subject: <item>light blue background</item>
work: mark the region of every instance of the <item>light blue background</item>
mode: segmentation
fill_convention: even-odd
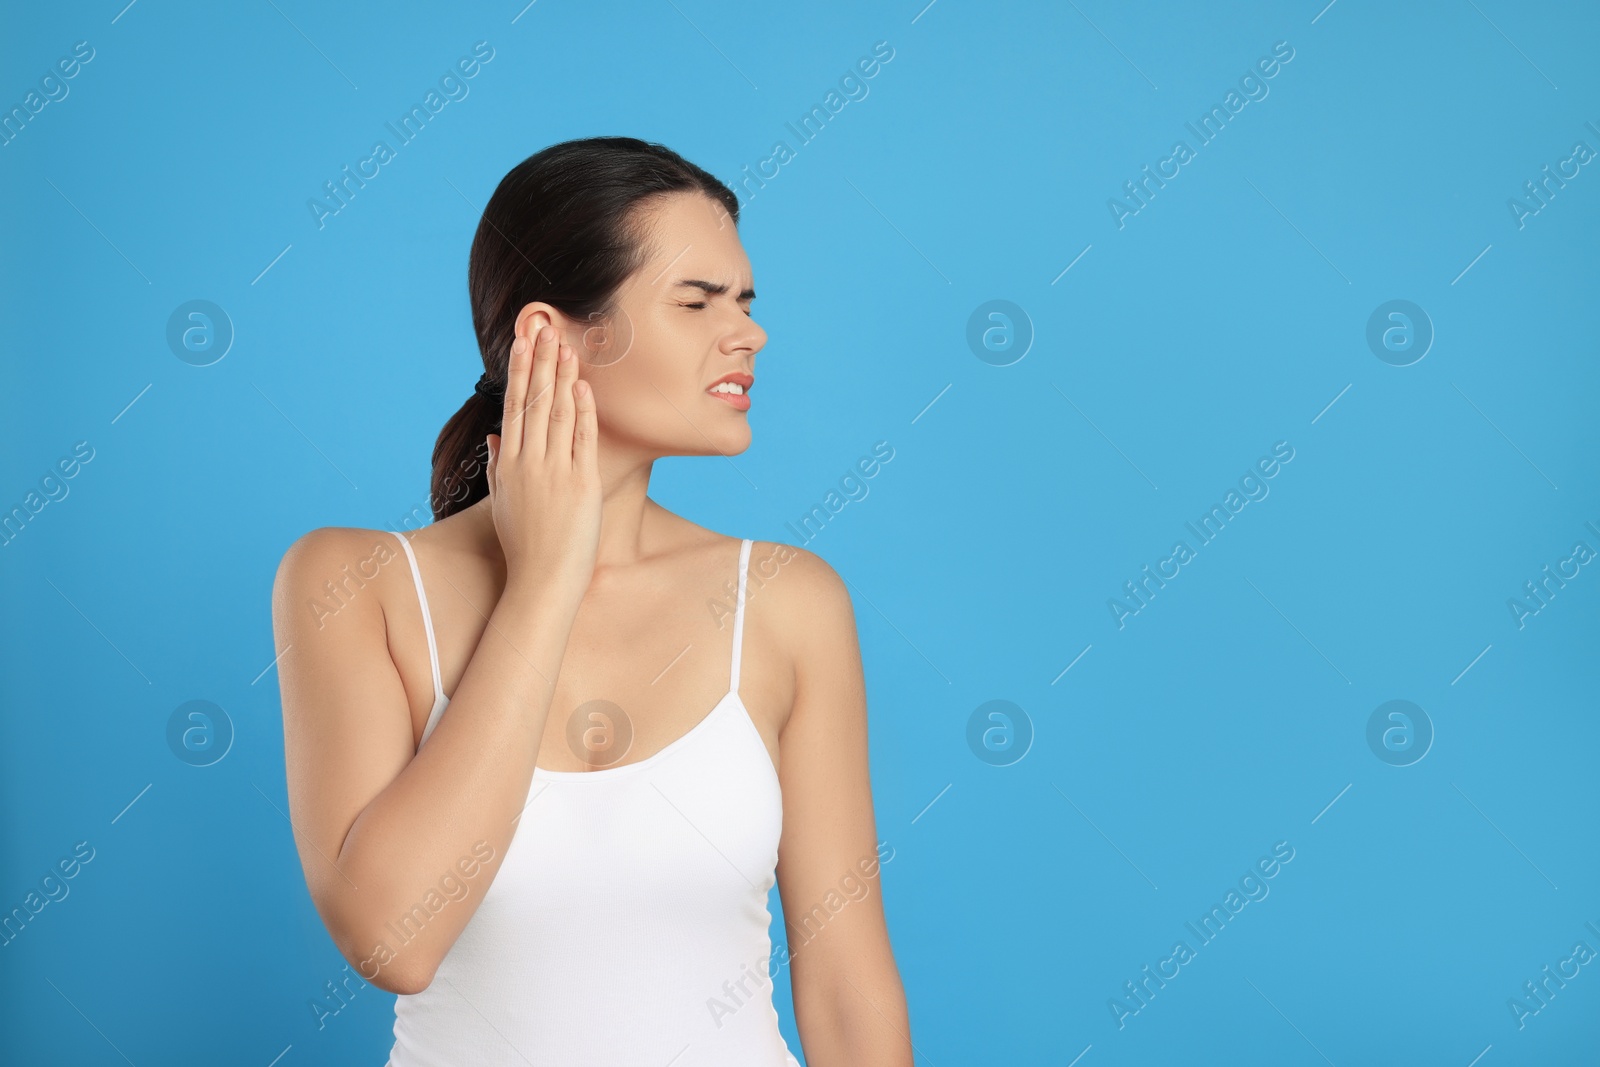
[[[430,447],[480,372],[465,293],[466,256],[481,205],[510,166],[549,142],[610,132],[661,140],[730,182],[788,140],[796,157],[750,200],[741,225],[768,329],[747,454],[659,464],[656,499],[732,536],[800,543],[788,527],[881,440],[895,456],[808,544],[851,583],[864,648],[878,833],[896,849],[881,883],[921,1064],[1548,1064],[1590,1062],[1600,1041],[1600,963],[1590,963],[1520,1030],[1506,1002],[1583,940],[1600,951],[1600,868],[1595,846],[1600,565],[1590,564],[1519,630],[1506,603],[1581,540],[1600,551],[1596,353],[1600,164],[1591,163],[1520,229],[1506,203],[1581,140],[1600,150],[1596,8],[1573,2],[1114,4],[841,3],[774,8],[701,0],[620,4],[182,4],[114,2],[19,9],[0,38],[0,105],[10,109],[80,39],[96,56],[0,155],[5,230],[2,506],[9,511],[81,439],[95,456],[0,555],[4,596],[4,911],[84,839],[96,856],[1,955],[7,1063],[381,1064],[389,1043],[393,997],[369,986],[319,1032],[308,1003],[343,965],[308,899],[288,825],[269,590],[285,547],[315,526],[390,527],[426,499]],[[1218,938],[1119,1030],[1108,1004],[1279,840],[1296,854]],[[305,204],[482,39],[495,58],[321,230]],[[1121,630],[1106,605],[1280,440],[1295,458]],[[167,718],[191,698],[221,704],[237,732],[226,759],[194,769],[167,748]],[[225,359],[195,368],[167,348],[167,318],[192,298],[217,302],[238,333]],[[1368,316],[1392,298],[1420,304],[1437,334],[1425,359],[1396,368],[1366,346]],[[1392,698],[1421,705],[1437,735],[1420,763],[1388,766],[1366,744],[1368,715]],[[1035,336],[1021,361],[993,367],[967,346],[968,317],[994,298],[1020,305]],[[973,709],[1000,698],[1024,709],[1034,740],[1012,766],[983,763],[965,741]],[[786,130],[880,40],[895,56],[809,145]],[[1281,40],[1295,55],[1209,146],[1186,130]],[[1120,230],[1106,202],[1182,137],[1197,156]],[[784,971],[777,996],[787,1039],[799,1053]]]

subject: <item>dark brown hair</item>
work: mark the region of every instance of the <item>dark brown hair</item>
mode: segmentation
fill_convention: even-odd
[[[596,137],[557,143],[528,157],[506,174],[487,203],[470,249],[468,283],[473,323],[486,375],[503,396],[516,315],[530,302],[544,301],[577,321],[598,321],[612,313],[618,291],[647,255],[638,212],[646,200],[679,191],[701,192],[721,205],[737,224],[739,205],[734,193],[714,176],[664,146],[629,137]],[[432,458],[431,500],[435,521],[462,510],[487,496],[487,435],[498,431],[503,402],[474,390],[438,435]]]

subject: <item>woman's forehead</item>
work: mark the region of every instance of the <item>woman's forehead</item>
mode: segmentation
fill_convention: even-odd
[[[713,226],[697,228],[691,221],[690,225],[680,227],[665,224],[655,227],[649,242],[649,254],[638,275],[650,288],[673,287],[691,281],[709,294],[716,290],[743,293],[753,289],[752,267],[735,230],[730,227],[724,235]]]

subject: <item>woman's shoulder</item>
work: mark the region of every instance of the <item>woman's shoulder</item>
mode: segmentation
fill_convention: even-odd
[[[299,536],[287,547],[280,561],[280,574],[286,566],[291,568],[308,561],[321,561],[349,557],[352,562],[380,555],[401,554],[403,549],[396,539],[407,535],[388,530],[351,527],[324,526],[313,529]]]
[[[780,636],[785,647],[800,650],[820,640],[828,642],[854,633],[853,607],[848,584],[826,560],[808,549],[783,543],[752,539],[747,582],[752,588],[751,601],[764,601],[758,611],[762,622]]]
[[[695,553],[705,559],[719,561],[734,553],[744,540],[751,540],[751,546],[746,569],[751,585],[759,581],[764,586],[775,581],[780,574],[789,576],[785,583],[790,597],[801,601],[845,593],[844,582],[828,563],[811,551],[785,543],[738,537],[689,523],[687,527],[693,530],[693,545]]]
[[[678,527],[678,551],[687,549],[697,570],[720,569],[745,539],[752,541],[746,568],[746,582],[752,604],[758,598],[767,602],[759,610],[752,608],[752,616],[781,628],[790,623],[797,628],[820,625],[849,612],[851,603],[847,584],[824,559],[808,549],[780,542],[743,538],[704,527],[674,514]]]
[[[313,529],[299,536],[285,550],[278,565],[274,582],[275,596],[301,598],[308,596],[342,599],[338,594],[342,589],[346,595],[372,582],[386,569],[385,565],[403,557],[404,549],[396,538],[405,535],[384,529],[327,526]]]
[[[759,562],[766,577],[774,577],[781,573],[793,576],[794,580],[790,585],[809,595],[824,595],[830,590],[843,590],[844,582],[831,565],[808,549],[780,542],[751,539],[750,564],[753,573]]]

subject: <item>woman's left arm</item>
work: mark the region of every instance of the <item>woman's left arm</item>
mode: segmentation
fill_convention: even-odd
[[[780,779],[783,797],[783,828],[776,871],[787,931],[796,1020],[809,1067],[913,1067],[906,998],[890,944],[879,887],[880,861],[893,855],[877,842],[870,785],[865,687],[854,615],[847,587],[828,564],[807,550],[790,548],[795,554],[769,582],[779,590],[771,614],[794,652],[794,703],[780,741]]]

